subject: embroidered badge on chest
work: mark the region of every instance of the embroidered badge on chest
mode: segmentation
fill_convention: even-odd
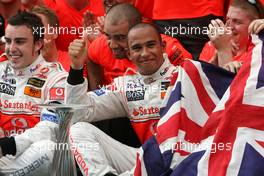
[[[126,88],[126,93],[127,101],[135,101],[144,100],[145,94],[144,85],[139,82],[138,83],[132,82],[131,83],[127,83]]]
[[[24,90],[24,94],[29,96],[37,98],[41,98],[41,89],[37,89],[30,86],[26,86]]]
[[[16,87],[10,85],[5,83],[0,83],[0,93],[4,93],[10,95],[15,95],[15,93]]]
[[[40,88],[42,88],[45,83],[45,80],[43,80],[36,78],[29,78],[27,82],[28,85],[30,85]]]

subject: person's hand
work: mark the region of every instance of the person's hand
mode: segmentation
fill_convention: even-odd
[[[251,34],[257,34],[262,30],[264,29],[264,19],[257,19],[253,21],[250,23],[248,30],[250,35]]]
[[[242,63],[238,61],[233,61],[228,63],[223,67],[223,68],[231,72],[236,73],[239,71],[242,65]]]
[[[83,20],[84,34],[82,35],[87,35],[87,37],[90,42],[92,41],[101,34],[102,29],[101,26],[101,22],[99,23],[96,18],[94,14],[90,11],[87,11],[84,13]]]
[[[71,67],[74,69],[82,69],[85,62],[87,58],[87,38],[85,37],[81,39],[76,39],[72,42],[70,44],[68,50],[69,56],[71,60]]]
[[[100,27],[99,31],[100,29],[101,33],[103,32],[105,20],[105,16],[101,16],[97,18],[98,22],[98,26]]]
[[[227,28],[223,22],[219,19],[215,19],[217,20],[211,20],[211,22],[209,25],[209,32],[208,36],[216,49],[219,51],[220,50],[230,50],[230,52],[232,48],[232,44],[231,40],[232,36],[232,31]]]

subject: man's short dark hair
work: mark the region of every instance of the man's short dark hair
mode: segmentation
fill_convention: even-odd
[[[247,14],[251,20],[253,20],[263,17],[263,6],[259,3],[257,2],[259,1],[252,1],[252,2],[249,0],[233,0],[231,4],[231,6],[239,8],[244,10],[247,11],[248,14]]]
[[[40,18],[36,15],[35,14],[24,11],[20,12],[19,12],[15,15],[9,18],[7,22],[8,22],[9,25],[16,26],[20,26],[24,25],[28,27],[28,28],[32,30],[32,33],[34,41],[35,42],[39,40],[44,38],[44,26]]]
[[[128,34],[132,31],[136,29],[143,28],[152,28],[155,32],[159,39],[160,43],[162,43],[162,39],[158,29],[158,27],[153,24],[149,23],[143,23],[145,22],[137,24],[130,29]]]
[[[59,20],[56,14],[53,10],[46,6],[35,6],[29,11],[32,13],[36,14],[40,14],[44,15],[47,19],[50,26],[56,28],[54,27],[59,27]]]
[[[4,36],[5,34],[5,30],[4,19],[1,15],[0,13],[0,37]]]
[[[142,18],[140,13],[138,9],[132,5],[128,3],[120,3],[122,4],[118,4],[114,5],[108,12],[106,17],[108,21],[109,19],[111,24],[118,24],[120,21],[127,20],[130,28],[137,24],[141,22]]]

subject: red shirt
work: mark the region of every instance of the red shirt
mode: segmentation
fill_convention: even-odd
[[[155,0],[153,11],[153,19],[158,20],[174,19],[195,18],[209,15],[210,14],[217,16],[225,16],[226,13],[230,2],[230,0],[184,0],[186,1],[180,0]]]
[[[124,75],[124,74],[129,67],[135,70],[136,68],[134,64],[128,59],[127,58],[119,59],[114,57],[112,52],[108,45],[107,40],[105,35],[101,35],[101,36],[95,39],[91,44],[88,49],[88,55],[90,60],[96,64],[101,65],[103,69],[104,73],[104,75],[103,84],[106,85],[112,83],[113,79],[116,77]]]
[[[62,67],[68,72],[69,72],[71,63],[70,59],[68,55],[68,52],[64,51],[58,51],[58,60],[57,60],[60,64],[61,62]]]
[[[210,42],[207,42],[202,51],[200,55],[200,58],[199,59],[203,61],[208,62],[210,63],[210,59],[211,60],[213,56],[216,51],[215,47],[213,46],[212,42],[208,41]],[[247,51],[239,55],[234,56],[232,59],[232,61],[239,61],[243,62],[246,57],[247,53],[253,49],[254,45],[251,41],[248,42]]]
[[[201,53],[200,52],[199,60],[205,61],[206,62],[210,62],[210,61],[215,53],[216,51],[215,47],[213,46],[212,42],[208,41],[210,42],[208,42],[205,44],[203,49]]]
[[[7,57],[5,56],[1,56],[3,57],[0,57],[0,62],[6,61],[7,59]],[[0,50],[0,55],[2,54]]]
[[[171,63],[176,66],[179,65],[181,65],[185,59],[190,58],[188,59],[192,59],[192,55],[186,50],[184,48],[179,41],[175,38],[165,35],[161,34],[162,40],[166,42],[166,52]]]
[[[112,83],[113,79],[116,77],[124,75],[124,74],[129,67],[135,70],[137,70],[135,66],[130,60],[126,58],[120,59],[114,58],[113,54],[111,50],[108,45],[105,35],[102,35],[93,41],[89,47],[88,52],[89,59],[96,64],[101,65],[104,71],[104,76],[103,83],[104,85]],[[164,35],[162,35],[162,39],[166,42],[166,51],[170,60],[172,64],[177,65],[181,64],[186,58],[192,58],[191,54],[185,50],[177,39]],[[131,74],[134,72],[129,72],[126,74]]]
[[[69,72],[71,64],[71,61],[69,57],[68,52],[62,51],[58,51],[58,58],[57,62],[58,62],[62,65],[63,69],[67,71],[68,72]],[[83,76],[86,77],[87,77],[87,72],[86,63],[84,66]]]
[[[60,34],[57,40],[57,47],[59,50],[66,51],[68,50],[69,43],[73,41],[74,39],[82,37],[83,27],[82,21],[83,17],[83,13],[88,10],[92,12],[97,16],[102,16],[104,15],[104,11],[103,4],[101,0],[89,0],[89,4],[83,9],[79,11],[68,5],[65,1],[66,0],[45,0],[45,4],[55,11],[59,19],[60,23]],[[66,29],[67,26],[68,32]]]
[[[143,17],[143,18],[152,19],[153,11],[154,4],[154,0],[135,0],[134,6],[138,9]]]

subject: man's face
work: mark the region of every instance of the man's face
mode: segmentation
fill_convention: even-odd
[[[248,32],[248,27],[252,20],[248,15],[247,11],[244,10],[236,7],[230,6],[230,7],[227,14],[227,20],[226,22],[227,26],[231,28],[234,42],[238,44],[240,48],[242,48],[246,46],[248,42],[249,37]]]
[[[129,28],[129,26],[128,22],[124,20],[120,22],[116,25],[111,24],[106,18],[104,29],[104,32],[107,37],[109,47],[110,47],[113,53],[114,57],[119,58],[127,58],[127,36]]]
[[[8,24],[6,28],[5,39],[6,40],[5,51],[7,55],[11,65],[14,69],[21,69],[26,67],[33,63],[36,59],[37,58],[39,49],[42,47],[42,41],[38,41],[34,43],[33,39],[32,30],[25,26],[26,25],[17,26],[13,26]]]
[[[160,40],[159,39],[158,35],[153,28],[149,27],[145,27],[143,28],[139,28],[135,29],[130,32],[128,37],[129,53],[129,57],[137,67],[140,73],[144,75],[149,75],[154,73],[159,69],[163,62],[164,61],[163,56],[164,47]]]

